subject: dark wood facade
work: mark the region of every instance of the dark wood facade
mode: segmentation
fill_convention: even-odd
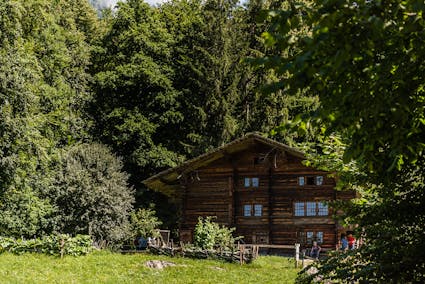
[[[331,218],[332,210],[325,202],[340,199],[349,199],[354,197],[353,192],[338,192],[334,190],[335,180],[328,173],[304,166],[302,162],[304,158],[303,154],[285,145],[255,134],[249,134],[244,137],[185,163],[179,167],[165,171],[144,181],[148,187],[163,191],[175,197],[181,205],[180,237],[182,241],[192,241],[192,234],[199,216],[216,216],[217,223],[236,228],[236,234],[243,236],[246,243],[283,244],[293,244],[297,242],[307,245],[314,239],[319,241],[324,248],[334,248],[337,243],[340,229],[337,223]]]

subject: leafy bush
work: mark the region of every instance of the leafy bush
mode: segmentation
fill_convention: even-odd
[[[143,208],[131,213],[131,224],[133,235],[133,239],[140,237],[146,238],[149,237],[156,237],[158,233],[156,229],[163,223],[156,217],[156,213],[154,209],[152,204],[149,208],[145,209]]]
[[[195,228],[194,233],[194,245],[199,248],[204,249],[210,250],[215,249],[227,249],[231,248],[235,241],[241,238],[241,237],[234,238],[233,235],[235,228],[229,228],[219,225],[211,220],[215,217],[209,216],[205,218],[199,217],[198,222]]]
[[[75,233],[89,235],[97,241],[119,242],[125,240],[129,233],[129,217],[134,200],[133,191],[128,185],[127,180],[128,176],[122,169],[122,161],[118,158],[105,145],[93,143],[72,146],[63,153],[61,167],[57,175],[56,182],[46,196],[55,202],[56,209],[57,226],[56,231],[71,234]]]
[[[53,235],[40,238],[24,240],[5,237],[0,237],[0,252],[10,252],[16,254],[21,254],[29,252],[34,252],[57,256],[64,255],[69,255],[74,256],[85,255],[89,253],[93,250],[92,241],[91,237],[87,235],[77,235],[75,238],[68,235],[62,234],[60,235]]]

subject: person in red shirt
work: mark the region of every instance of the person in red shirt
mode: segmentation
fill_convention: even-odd
[[[348,248],[352,250],[353,248],[354,250],[356,246],[355,243],[356,245],[356,240],[354,236],[353,236],[351,232],[350,235],[349,233],[347,238],[348,244]]]

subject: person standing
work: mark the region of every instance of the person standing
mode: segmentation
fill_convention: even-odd
[[[347,238],[348,243],[348,247],[351,251],[352,250],[356,248],[356,240],[354,236],[353,237],[352,233],[350,233]]]
[[[318,259],[320,254],[321,248],[317,243],[316,241],[313,241],[313,244],[310,252],[310,256],[313,258]]]
[[[341,234],[341,250],[344,251],[348,250],[349,245],[348,242],[346,235],[344,234],[345,233]]]

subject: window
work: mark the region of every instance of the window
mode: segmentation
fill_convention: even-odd
[[[328,211],[328,206],[327,204],[323,202],[319,202],[318,205],[318,209],[317,213],[319,213],[316,215],[321,216],[327,216],[329,212]]]
[[[318,244],[322,244],[323,242],[323,236],[324,236],[323,232],[319,231],[308,231],[306,232],[297,232],[297,241],[304,245],[310,245],[314,242],[312,241],[317,241]]]
[[[249,204],[245,204],[243,207],[243,216],[245,217],[249,217],[254,216],[258,217],[262,216],[263,206],[264,205],[258,204],[253,205]]]
[[[305,176],[301,176],[299,177],[298,178],[298,185],[302,186],[307,185],[322,185],[324,180],[323,176],[311,176],[303,177]]]
[[[298,183],[300,186],[304,186],[305,184],[305,178],[303,177],[298,177]]]
[[[259,178],[257,177],[250,178],[246,177],[244,179],[244,187],[257,187],[258,189],[259,185]]]
[[[304,216],[304,210],[305,212],[304,206],[304,202],[296,202],[295,205],[295,210],[294,208],[295,212],[294,211],[295,215],[296,216]]]
[[[262,216],[262,205],[258,204],[255,204],[254,207],[254,216]]]
[[[329,214],[328,205],[325,203],[321,201],[315,202],[317,201],[309,201],[307,202],[294,202],[294,216],[310,216],[308,217],[315,216],[328,216]]]
[[[306,216],[316,216],[316,202],[306,202]]]
[[[319,244],[323,243],[323,232],[317,232],[316,235],[316,240]]]
[[[310,231],[306,233],[306,241],[309,245],[310,244],[313,242],[314,234],[314,233]]]
[[[244,207],[244,216],[251,216],[252,206],[248,204],[245,204]]]
[[[316,176],[316,185],[322,185],[323,183],[323,176]]]

